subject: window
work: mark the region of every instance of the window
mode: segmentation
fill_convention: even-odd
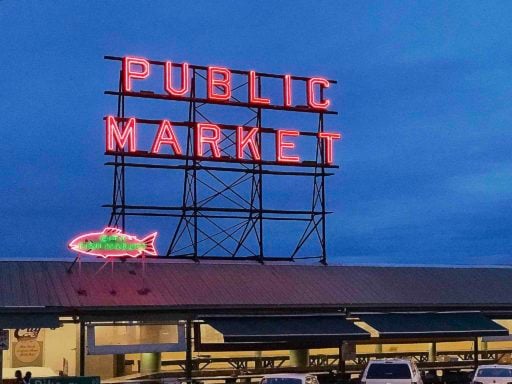
[[[268,378],[265,380],[265,384],[301,384],[302,382],[302,380],[301,379],[291,378]]]
[[[477,377],[512,377],[512,369],[504,368],[483,368],[478,370]]]
[[[374,363],[370,365],[367,374],[366,379],[411,379],[411,370],[407,364],[394,364],[378,363]]]

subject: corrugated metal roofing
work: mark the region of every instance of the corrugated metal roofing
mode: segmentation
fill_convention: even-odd
[[[397,307],[414,306],[492,307],[500,306],[512,309],[512,268],[445,268],[423,267],[379,267],[284,265],[183,263],[169,262],[146,262],[146,272],[143,284],[142,264],[136,261],[116,263],[113,272],[109,264],[101,270],[102,263],[92,262],[83,262],[74,266],[72,274],[66,273],[71,262],[55,261],[0,261],[0,307],[49,307],[73,310],[98,308],[127,309],[138,307],[150,307],[157,309],[276,308],[362,307],[381,306]],[[144,288],[149,289],[145,295],[138,292]],[[78,294],[81,288],[86,294]]]

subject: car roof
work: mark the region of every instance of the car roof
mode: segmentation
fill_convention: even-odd
[[[395,363],[406,364],[410,364],[411,362],[411,361],[407,359],[389,358],[387,359],[379,359],[371,360],[370,359],[369,364],[376,363],[386,363],[391,364]]]
[[[274,374],[264,375],[263,378],[290,378],[303,379],[307,377],[316,376],[312,374],[306,374],[286,373],[281,373],[279,374]]]
[[[481,365],[477,368],[479,369],[484,368],[505,368],[512,369],[512,365],[500,364],[494,364],[492,365]]]

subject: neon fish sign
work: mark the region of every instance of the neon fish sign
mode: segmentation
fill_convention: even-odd
[[[137,257],[145,254],[152,255],[158,255],[154,244],[157,232],[152,233],[142,239],[137,238],[136,236],[123,233],[120,229],[107,227],[101,232],[88,233],[77,237],[70,242],[68,246],[70,249],[78,253],[106,258],[117,257]]]

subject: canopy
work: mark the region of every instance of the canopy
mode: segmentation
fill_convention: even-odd
[[[496,323],[479,312],[472,312],[470,313],[392,313],[362,314],[358,315],[360,319],[376,330],[379,334],[380,338],[394,338],[449,337],[458,337],[497,336],[507,336],[509,333],[507,329]]]
[[[38,313],[28,313],[24,314],[18,313],[0,313],[0,329],[10,329],[33,328],[58,328],[60,325],[59,318],[57,314]]]
[[[370,334],[339,315],[302,315],[298,316],[268,316],[206,317],[200,318],[224,335],[224,342],[285,342],[312,339],[316,341],[323,340],[330,340],[338,343],[342,340],[351,340],[368,339]]]

